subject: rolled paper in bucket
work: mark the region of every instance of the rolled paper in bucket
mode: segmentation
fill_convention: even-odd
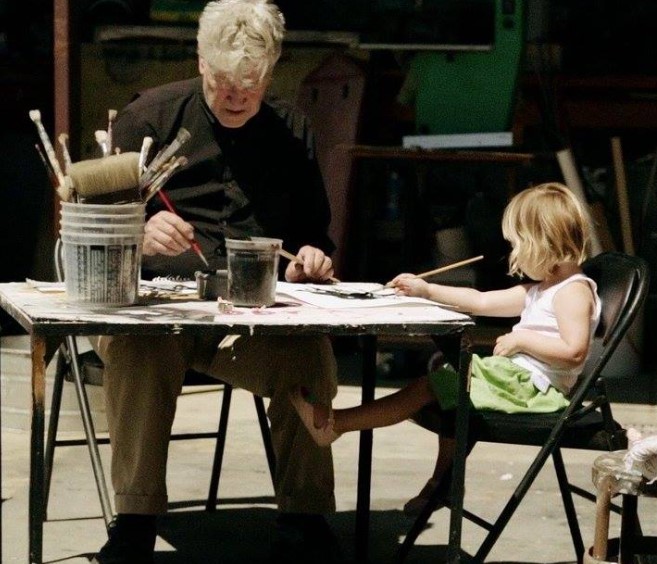
[[[141,201],[139,189],[139,152],[127,152],[108,156],[103,158],[86,160],[74,163],[70,166],[69,173],[74,189],[82,201],[110,204],[122,201],[135,202]]]
[[[237,306],[263,307],[274,305],[275,301],[276,282],[278,275],[279,252],[282,247],[282,240],[262,237],[253,237],[247,240],[235,239],[226,239],[228,274],[228,299]]]
[[[140,213],[111,215],[111,210],[106,210],[92,223],[73,220],[75,215],[70,216],[72,220],[63,220],[60,232],[63,245],[63,256],[64,276],[67,300],[76,303],[92,306],[118,306],[131,305],[137,301],[145,223],[145,204],[139,204]],[[117,223],[110,221],[119,218],[132,218],[129,223]],[[106,204],[105,208],[116,208],[121,206]],[[80,209],[87,206],[76,204]]]

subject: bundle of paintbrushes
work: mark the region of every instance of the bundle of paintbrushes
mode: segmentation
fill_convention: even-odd
[[[68,135],[62,133],[59,137],[65,164],[63,171],[41,119],[40,110],[32,110],[29,115],[36,125],[43,148],[36,146],[48,173],[51,183],[62,200],[84,203],[113,204],[147,201],[159,192],[175,171],[186,164],[187,158],[174,155],[190,137],[189,132],[182,127],[171,145],[166,146],[156,155],[147,167],[145,164],[153,139],[145,137],[140,153],[132,152],[121,153],[120,148],[113,147],[112,136],[113,123],[116,116],[116,110],[108,110],[108,129],[95,131],[95,138],[101,150],[102,158],[80,161],[72,164],[67,145]]]
[[[187,158],[183,156],[176,157],[176,154],[180,148],[191,136],[188,130],[181,127],[171,145],[165,145],[155,156],[147,167],[144,167],[152,141],[151,137],[145,137],[142,146],[139,161],[140,170],[143,170],[139,182],[139,187],[141,195],[141,199],[146,202],[159,192],[164,185],[177,170],[187,164]]]

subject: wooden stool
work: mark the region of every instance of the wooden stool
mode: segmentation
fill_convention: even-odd
[[[593,548],[585,556],[584,562],[606,562],[608,557],[609,529],[611,498],[618,494],[622,494],[622,506],[619,557],[618,564],[633,564],[635,554],[657,554],[657,538],[642,535],[637,514],[638,496],[657,497],[657,483],[649,485],[640,473],[626,470],[624,459],[627,450],[606,453],[597,457],[593,464],[592,473],[593,482],[597,490],[596,511],[596,519]]]

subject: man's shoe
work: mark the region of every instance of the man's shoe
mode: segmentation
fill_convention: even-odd
[[[344,563],[345,559],[337,539],[324,517],[320,515],[285,513],[281,513],[277,519],[274,539],[271,549],[270,564],[333,564]]]
[[[156,537],[156,515],[119,514],[110,524],[108,528],[109,539],[92,560],[92,564],[154,564],[154,549]]]

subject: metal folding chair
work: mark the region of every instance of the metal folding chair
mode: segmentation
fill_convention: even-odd
[[[583,266],[585,273],[597,283],[602,306],[602,318],[595,337],[595,353],[589,360],[570,399],[570,405],[562,411],[549,414],[506,414],[499,412],[471,410],[470,447],[478,441],[535,446],[540,448],[531,464],[494,522],[490,522],[464,508],[462,516],[488,531],[486,536],[473,558],[473,562],[483,562],[500,536],[546,462],[551,457],[553,461],[569,528],[578,562],[582,562],[585,550],[573,500],[573,493],[595,502],[595,494],[569,482],[562,454],[564,448],[610,451],[626,447],[625,432],[613,418],[602,372],[643,305],[649,285],[649,271],[647,263],[642,258],[608,251],[588,260]],[[398,552],[397,559],[403,561],[434,510],[445,501],[445,486],[438,485],[406,537]],[[440,423],[434,411],[424,408],[415,420],[426,429],[440,432]]]

